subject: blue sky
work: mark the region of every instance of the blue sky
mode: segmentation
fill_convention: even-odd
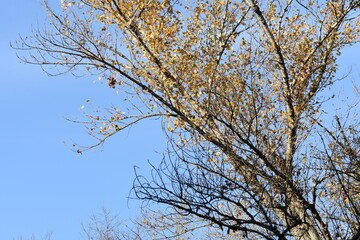
[[[37,0],[15,0],[8,2],[2,6],[0,18],[0,71],[2,75],[0,79],[0,121],[2,128],[0,139],[0,239],[9,240],[21,236],[28,238],[33,234],[41,236],[48,232],[53,232],[53,240],[73,240],[80,239],[81,222],[87,222],[89,215],[100,211],[102,206],[125,218],[136,215],[138,202],[134,201],[126,202],[134,176],[133,165],[141,166],[144,172],[148,171],[147,160],[156,161],[162,157],[155,152],[164,149],[165,142],[161,129],[161,122],[149,121],[137,125],[108,141],[105,146],[104,151],[88,152],[82,155],[74,153],[64,142],[71,144],[73,139],[82,144],[88,142],[89,138],[82,126],[66,121],[63,117],[81,117],[81,107],[88,99],[96,105],[108,106],[119,102],[119,97],[105,85],[92,83],[97,77],[77,78],[70,75],[55,77],[47,77],[38,66],[23,65],[15,56],[16,51],[10,48],[9,42],[17,39],[19,34],[24,36],[30,35],[31,25],[42,22],[45,18],[43,9]],[[352,66],[353,70],[352,74],[345,84],[345,95],[351,90],[350,79],[358,81],[360,48],[357,46],[345,51],[340,62],[343,73]]]
[[[137,125],[108,141],[103,151],[91,151],[80,155],[72,152],[70,146],[73,140],[80,143],[88,143],[90,139],[81,125],[68,122],[61,116],[72,117],[81,117],[81,106],[89,99],[95,105],[108,106],[119,102],[119,96],[111,89],[102,84],[93,83],[96,77],[77,79],[70,75],[57,77],[47,77],[38,66],[22,64],[16,57],[16,51],[10,48],[9,42],[17,39],[19,34],[24,36],[30,35],[31,25],[41,24],[45,18],[42,7],[37,0],[15,0],[5,3],[1,10],[0,21],[0,71],[2,75],[0,79],[0,121],[2,128],[0,139],[0,240],[11,240],[21,235],[27,240],[33,234],[40,237],[48,232],[53,232],[53,240],[73,240],[80,239],[81,222],[86,223],[92,213],[100,212],[100,208],[105,207],[124,218],[137,214],[138,204],[135,200],[128,203],[127,198],[134,178],[133,165],[141,166],[145,173],[148,169],[147,160],[156,161],[162,157],[154,151],[162,151],[165,141],[162,134],[160,122],[149,121]]]

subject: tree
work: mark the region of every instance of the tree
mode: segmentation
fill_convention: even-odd
[[[94,215],[90,218],[90,222],[83,226],[82,234],[82,239],[91,240],[134,240],[157,239],[174,239],[178,240],[207,239],[213,240],[217,239],[232,240],[238,239],[237,233],[228,234],[223,232],[218,229],[209,227],[209,224],[198,226],[196,227],[197,223],[190,217],[185,217],[173,212],[165,218],[162,211],[153,212],[145,211],[143,208],[140,216],[131,221],[127,220],[122,220],[116,215],[111,214],[108,210],[104,209],[100,214]]]
[[[343,48],[358,42],[360,0],[303,1],[293,0],[266,1],[262,0],[202,0],[192,1],[170,0],[92,0],[67,1],[62,0],[62,12],[57,13],[45,3],[49,18],[50,28],[35,31],[33,37],[20,39],[17,47],[30,50],[30,56],[22,59],[26,62],[38,64],[50,74],[70,73],[82,75],[96,75],[107,81],[108,86],[128,95],[134,107],[126,112],[114,107],[103,114],[87,115],[89,133],[98,139],[97,144],[77,151],[81,152],[103,144],[106,139],[143,119],[160,117],[165,123],[165,131],[169,139],[169,150],[159,166],[153,166],[152,178],[148,179],[138,173],[134,185],[136,198],[169,206],[182,216],[188,216],[231,233],[236,232],[245,239],[292,239],[305,240],[360,239],[359,125],[356,118],[337,116],[331,122],[322,113],[322,107],[336,79],[337,59]]]
[[[29,238],[25,238],[21,236],[17,237],[18,238],[13,238],[13,240],[51,240],[52,238],[52,233],[48,233],[46,234],[40,238],[38,238],[34,235],[33,235]]]

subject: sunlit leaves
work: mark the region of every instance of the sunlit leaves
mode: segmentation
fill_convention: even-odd
[[[348,128],[336,119],[335,130],[329,130],[321,121],[323,91],[334,83],[337,69],[337,59],[344,47],[359,41],[359,0],[313,1],[198,0],[194,1],[162,0],[91,0],[61,1],[61,14],[57,14],[46,5],[51,21],[52,31],[36,34],[29,42],[23,41],[21,47],[35,49],[40,55],[33,54],[28,61],[43,66],[67,67],[65,71],[82,75],[89,75],[120,95],[124,94],[125,109],[115,107],[87,114],[88,132],[98,140],[97,144],[86,149],[100,145],[109,137],[146,118],[162,118],[172,149],[171,153],[181,160],[181,164],[172,166],[178,175],[164,174],[174,182],[175,189],[162,189],[175,199],[165,197],[160,201],[155,189],[148,183],[142,186],[146,193],[160,202],[173,201],[178,208],[219,224],[230,223],[216,218],[232,219],[228,229],[239,230],[247,220],[255,226],[250,230],[263,237],[270,233],[280,239],[292,234],[301,239],[328,239],[339,230],[328,226],[329,218],[334,226],[341,226],[349,232],[355,226],[347,222],[359,207],[359,170],[349,170],[358,159],[358,145],[349,143],[357,127]],[[218,179],[224,182],[233,181],[237,187],[224,193]],[[192,188],[195,176],[201,182],[210,183],[210,189],[200,184]],[[211,198],[213,193],[222,200],[204,201],[204,194]],[[216,217],[212,218],[202,209],[210,208]],[[185,171],[186,179],[178,171],[178,166]],[[194,200],[207,206],[192,206]],[[166,162],[163,171],[171,169]],[[248,212],[249,205],[255,208]],[[331,220],[330,214],[338,217]]]

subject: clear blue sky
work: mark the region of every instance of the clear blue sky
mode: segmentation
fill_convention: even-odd
[[[147,160],[156,161],[162,157],[154,151],[162,151],[165,142],[161,130],[161,123],[152,121],[137,125],[110,140],[105,146],[104,151],[88,152],[81,155],[74,153],[63,141],[70,143],[74,140],[80,143],[89,142],[90,138],[81,125],[68,122],[61,117],[81,117],[81,107],[88,98],[96,105],[108,106],[119,102],[118,96],[106,85],[92,83],[97,77],[76,79],[72,76],[47,77],[38,66],[21,64],[16,57],[16,51],[10,48],[9,42],[17,39],[19,34],[24,36],[30,35],[31,25],[41,24],[45,18],[43,9],[37,0],[14,0],[2,5],[0,17],[0,121],[2,128],[0,136],[0,240],[10,240],[21,235],[27,240],[33,233],[39,237],[48,232],[53,232],[53,240],[79,240],[80,223],[88,221],[89,215],[100,210],[103,206],[125,218],[135,214],[137,210],[137,202],[131,201],[127,205],[127,198],[134,178],[133,165],[143,166],[144,171],[148,171]]]
[[[138,202],[132,201],[127,206],[127,197],[134,177],[133,165],[142,166],[143,171],[148,171],[147,160],[155,161],[162,157],[154,152],[164,149],[165,141],[161,132],[160,122],[150,121],[136,126],[107,142],[103,152],[88,152],[82,155],[75,154],[63,143],[75,140],[80,143],[90,140],[81,126],[66,121],[61,116],[74,117],[81,116],[81,107],[88,98],[95,104],[105,106],[119,102],[117,95],[105,85],[93,83],[94,78],[84,78],[76,79],[71,75],[49,78],[37,66],[25,65],[19,62],[15,55],[16,51],[10,48],[9,42],[16,40],[19,34],[30,35],[31,25],[42,22],[45,18],[43,10],[37,0],[12,0],[1,7],[0,22],[0,121],[2,128],[0,136],[0,240],[11,240],[20,235],[28,239],[33,234],[41,236],[48,232],[53,232],[53,240],[79,240],[80,222],[87,222],[90,214],[98,211],[103,206],[125,218],[136,214]],[[346,50],[341,59],[342,72],[353,66],[353,73],[349,79],[359,80],[359,66],[360,46]],[[347,80],[347,91],[352,88]]]

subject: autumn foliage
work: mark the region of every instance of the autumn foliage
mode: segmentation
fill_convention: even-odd
[[[331,89],[336,79],[337,59],[343,48],[357,43],[360,33],[360,0],[309,1],[283,0],[276,1],[254,0],[200,0],[194,1],[166,0],[81,0],[77,1],[62,1],[62,9],[57,13],[44,2],[49,15],[49,26],[34,32],[33,36],[19,41],[18,47],[31,50],[29,57],[23,57],[24,61],[41,65],[50,74],[69,72],[80,75],[96,75],[117,91],[127,94],[135,108],[123,111],[120,103],[104,115],[88,114],[87,126],[91,135],[97,138],[97,144],[79,150],[80,152],[101,145],[109,137],[145,118],[163,118],[170,148],[160,165],[153,168],[152,180],[137,174],[133,193],[140,199],[170,206],[179,216],[190,217],[200,223],[187,228],[178,221],[171,222],[167,227],[182,227],[184,234],[202,226],[218,227],[231,235],[251,239],[296,239],[301,240],[360,239],[360,200],[359,129],[358,121],[343,116],[323,117],[322,104],[331,97]]]

